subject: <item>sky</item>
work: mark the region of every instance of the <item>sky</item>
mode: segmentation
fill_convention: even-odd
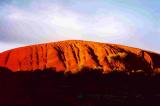
[[[63,40],[84,40],[101,42],[121,44],[124,45],[140,48],[147,50],[155,51],[160,53],[160,48],[159,44],[160,40],[160,0],[0,0],[0,52],[10,49],[28,45],[41,43],[52,42]]]

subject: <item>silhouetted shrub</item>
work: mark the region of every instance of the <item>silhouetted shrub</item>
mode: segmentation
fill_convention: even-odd
[[[0,67],[0,73],[10,73],[12,71],[9,69],[4,67]]]
[[[160,75],[151,76],[147,76],[143,74],[127,74],[126,72],[122,72],[118,70],[113,70],[113,72],[106,74],[102,74],[103,70],[95,69],[84,68],[76,74],[72,74],[71,72],[66,73],[60,72],[56,72],[55,69],[36,70],[33,72],[26,71],[12,72],[8,69],[2,67],[0,69],[2,73],[0,73],[0,105],[17,105],[30,106],[35,105],[35,106],[39,105],[54,106],[52,105],[61,106],[84,106],[88,105],[95,106],[99,106],[110,105],[108,106],[117,105],[129,106],[136,105],[152,105],[156,106],[160,104],[159,99],[160,101],[160,88],[159,84],[160,80]],[[1,74],[6,72],[9,74]]]

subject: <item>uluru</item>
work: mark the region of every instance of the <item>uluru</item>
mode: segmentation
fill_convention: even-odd
[[[13,71],[13,72],[20,71],[27,71],[42,70],[46,69],[51,68],[55,69],[58,73],[60,71],[65,72],[69,72],[75,73],[81,71],[81,69],[85,68],[94,69],[98,69],[102,70],[102,73],[108,73],[113,71],[114,70],[122,71],[130,73],[135,72],[156,73],[159,71],[160,65],[160,54],[149,51],[144,50],[137,48],[120,45],[116,44],[104,43],[90,41],[76,40],[64,40],[66,41],[61,41],[42,44],[33,45],[17,48],[0,53],[0,67],[4,67],[9,69]]]
[[[0,53],[0,100],[1,98],[0,105],[23,105],[27,106],[38,105],[44,105],[51,106],[51,105],[62,106],[113,106],[117,105],[130,106],[150,105],[159,106],[160,94],[160,88],[159,84],[160,80],[160,54],[151,51],[143,50],[138,48],[121,45],[117,44],[105,43],[91,41],[75,40],[64,40],[66,41],[61,41],[39,44],[32,45],[16,48],[9,50]]]

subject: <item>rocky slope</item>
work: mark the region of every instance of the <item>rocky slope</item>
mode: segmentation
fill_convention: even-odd
[[[153,52],[151,52],[143,50],[136,48],[119,45],[114,44],[102,43],[88,41],[72,40],[68,40],[66,41],[62,41],[50,43],[34,45],[18,48],[6,51],[2,53],[0,53],[0,67],[3,67],[8,68],[15,72],[16,71],[33,71],[38,69],[55,68],[57,72],[58,71],[63,71],[65,72],[70,71],[73,73],[75,73],[79,71],[84,68],[98,69],[102,69],[103,73],[107,73],[113,71],[113,70],[126,71],[130,73],[135,72],[159,72],[160,64],[160,55]]]

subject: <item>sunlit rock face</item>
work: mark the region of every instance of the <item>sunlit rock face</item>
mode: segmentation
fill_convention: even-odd
[[[58,71],[62,71],[66,72],[70,71],[73,73],[75,73],[79,71],[84,68],[96,69],[100,69],[103,73],[107,73],[112,71],[114,70],[132,72],[139,72],[146,71],[159,72],[160,62],[160,55],[155,53],[143,50],[136,48],[119,45],[115,44],[101,43],[89,41],[72,40],[68,40],[66,41],[62,41],[50,43],[34,45],[17,48],[0,53],[0,67],[3,67],[8,68],[15,72],[16,71],[33,71],[39,69],[41,70],[49,68],[54,68],[58,73]]]

